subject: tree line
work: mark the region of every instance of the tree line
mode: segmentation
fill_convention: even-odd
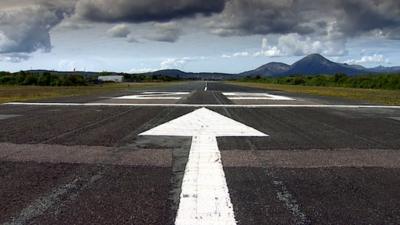
[[[163,75],[155,75],[137,74],[123,74],[125,83],[126,82],[135,82],[154,81],[165,81],[163,82],[176,81],[181,79],[178,77],[174,77]]]
[[[102,72],[97,74],[87,75],[76,73],[72,74],[64,73],[63,74],[47,72],[35,72],[21,71],[16,73],[4,72],[0,72],[0,85],[25,85],[48,86],[83,86],[102,83],[102,82],[98,80],[98,76],[102,76],[113,75],[113,73],[106,72]],[[179,78],[161,75],[130,74],[121,73],[116,75],[122,75],[124,78],[124,82],[151,82],[164,81],[162,82],[179,80]]]
[[[82,86],[87,85],[91,80],[81,75],[71,74],[61,75],[57,74],[53,74],[49,72],[35,73],[21,71],[21,72],[16,73],[0,72],[0,84],[7,85],[26,85],[49,86]]]
[[[294,85],[313,86],[322,86],[341,87],[358,88],[377,89],[381,89],[400,90],[400,74],[380,74],[357,76],[348,76],[345,74],[339,73],[334,75],[303,76],[299,75],[295,76],[281,77],[263,77],[259,76],[253,77],[246,77],[239,80],[243,81],[247,81],[262,82],[276,84]]]

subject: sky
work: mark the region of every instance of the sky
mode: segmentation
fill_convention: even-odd
[[[336,62],[362,65],[367,67],[400,65],[400,0],[394,0],[201,0],[0,0],[0,71],[15,71],[33,69],[128,72],[133,73],[167,69],[178,69],[195,72],[216,72],[237,73],[253,69],[266,63],[276,61],[290,64],[309,54],[318,53]]]

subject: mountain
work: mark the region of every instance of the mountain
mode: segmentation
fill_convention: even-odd
[[[342,64],[333,62],[325,58],[321,55],[317,54],[313,54],[305,57],[292,65],[288,71],[284,72],[284,75],[293,75],[297,74],[306,75],[331,74],[340,73],[344,73],[348,75],[354,75],[359,74],[365,72],[365,71],[355,68],[354,66],[350,66],[346,64]]]
[[[144,73],[147,75],[160,75],[174,77],[182,77],[182,78],[187,76],[189,74],[180,70],[174,69],[164,69],[166,70],[161,70],[152,72]]]
[[[245,72],[240,74],[240,75],[245,76],[259,75],[268,76],[272,76],[276,74],[280,74],[285,72],[289,70],[291,66],[283,63],[276,62],[272,62],[270,63],[269,63],[257,68],[257,69]]]
[[[239,74],[242,76],[254,76],[258,75],[263,76],[277,76],[300,75],[312,75],[329,74],[344,73],[348,75],[355,75],[372,73],[376,72],[380,72],[384,70],[383,68],[372,70],[359,65],[351,65],[343,63],[337,63],[329,60],[319,54],[311,54],[296,62],[290,66],[282,63],[275,63],[275,62],[266,64],[254,70],[249,71]],[[396,70],[392,69],[392,73]]]
[[[278,76],[301,75],[320,75],[324,74],[331,75],[338,73],[343,73],[350,76],[359,75],[379,73],[400,73],[400,67],[385,67],[381,66],[373,68],[367,68],[360,65],[352,65],[344,63],[340,63],[334,62],[326,58],[319,54],[312,54],[305,57],[291,65],[288,65],[284,63],[276,62],[270,62],[255,69],[238,74],[214,73],[205,72],[203,73],[194,73],[171,69],[167,70],[163,70],[147,73],[145,75],[163,75],[188,79],[214,79],[218,80],[241,77],[248,76]]]

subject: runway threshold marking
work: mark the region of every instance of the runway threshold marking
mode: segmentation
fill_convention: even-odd
[[[116,97],[112,99],[129,100],[174,100],[178,100],[187,95],[191,93],[189,92],[143,92],[143,93],[135,95],[131,95]]]
[[[400,109],[400,106],[376,105],[329,105],[331,104],[323,105],[312,105],[290,104],[251,104],[247,105],[243,104],[150,104],[142,103],[144,104],[130,103],[41,103],[19,102],[11,102],[7,103],[3,103],[3,105],[10,105],[33,106],[88,106],[86,107],[95,106],[121,106],[144,107],[172,107],[195,108],[203,107],[220,108],[351,108],[370,108],[393,109]]]
[[[221,225],[235,225],[236,223],[223,168],[220,151],[219,150],[216,137],[225,136],[269,136],[250,127],[205,108],[201,108],[178,118],[158,126],[139,135],[156,136],[192,136],[192,141],[188,161],[186,166],[182,184],[179,206],[175,223],[177,225],[185,225],[189,224],[198,225],[208,224]]]
[[[223,96],[224,94],[228,99],[233,100],[273,100],[290,101],[294,101],[295,99],[288,97],[279,95],[275,95],[264,93],[257,93],[239,92],[223,92]]]

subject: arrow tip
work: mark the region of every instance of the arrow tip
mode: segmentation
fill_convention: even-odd
[[[197,136],[201,135],[216,136],[253,136],[264,137],[268,135],[261,132],[253,128],[217,113],[204,107],[170,121],[140,134],[140,135],[163,136]]]

